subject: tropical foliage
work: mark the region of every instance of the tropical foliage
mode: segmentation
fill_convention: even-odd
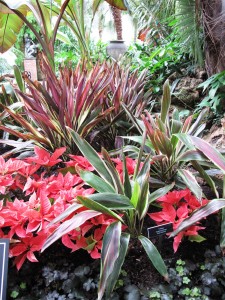
[[[33,82],[28,78],[24,78],[30,93],[26,93],[22,90],[14,88],[18,98],[24,107],[25,114],[14,111],[11,107],[2,106],[9,116],[20,126],[19,130],[13,129],[16,127],[7,126],[7,119],[2,122],[1,129],[25,140],[32,140],[36,143],[52,150],[58,147],[66,146],[72,153],[77,150],[73,141],[67,131],[67,127],[73,129],[83,137],[89,137],[93,140],[95,136],[102,132],[107,132],[108,139],[114,141],[117,132],[122,128],[124,133],[129,127],[129,118],[120,125],[120,117],[124,115],[122,103],[124,103],[133,110],[136,116],[140,116],[147,103],[148,98],[144,90],[146,79],[146,73],[144,70],[140,76],[136,72],[131,75],[129,69],[124,70],[116,64],[97,64],[90,70],[87,63],[80,65],[74,70],[68,67],[61,68],[59,78],[55,75],[47,60],[43,57],[43,73],[46,74],[45,83]],[[121,83],[120,77],[123,75],[124,79]]]
[[[209,96],[200,104],[198,112],[185,118],[171,106],[171,93],[168,76],[175,71],[180,72],[190,56],[201,62],[202,39],[205,11],[198,1],[132,1],[129,10],[135,12],[134,18],[140,30],[139,39],[143,41],[130,49],[125,59],[115,63],[106,60],[103,42],[93,46],[90,35],[93,18],[102,1],[67,0],[63,1],[0,0],[0,51],[4,52],[15,43],[23,25],[27,26],[40,45],[41,54],[41,65],[44,76],[43,82],[32,81],[14,66],[15,81],[5,82],[6,78],[1,77],[0,112],[1,147],[0,166],[0,238],[10,238],[10,255],[19,271],[27,259],[37,263],[40,253],[60,239],[63,244],[72,251],[84,249],[95,259],[100,259],[101,264],[98,288],[98,300],[110,297],[122,269],[130,245],[142,247],[156,270],[168,281],[168,272],[163,258],[151,239],[145,236],[145,222],[155,221],[157,225],[172,223],[173,231],[169,237],[174,237],[173,248],[177,250],[184,237],[200,242],[204,239],[198,232],[204,228],[200,223],[201,219],[220,211],[218,215],[221,220],[221,249],[225,253],[225,157],[202,139],[209,108],[200,109],[204,106],[211,106],[216,111],[223,96],[223,72],[213,76],[201,85],[205,91],[209,88]],[[200,185],[203,181],[214,194],[216,199],[207,200]],[[123,0],[106,0],[109,4],[123,10],[128,8]],[[159,109],[155,104],[155,97],[163,84],[163,93]],[[70,50],[77,48],[76,59],[72,59]],[[90,24],[86,20],[87,7],[91,14]],[[60,49],[60,41],[67,43]],[[66,63],[58,67],[55,63]]]

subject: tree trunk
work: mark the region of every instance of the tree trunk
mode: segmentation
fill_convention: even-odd
[[[203,21],[205,38],[205,66],[209,77],[215,74],[221,72],[225,69],[225,0],[201,0]]]
[[[123,39],[122,36],[122,17],[121,10],[119,10],[119,9],[115,7],[110,5],[113,17],[114,23],[115,28],[117,36],[117,40],[121,40]]]

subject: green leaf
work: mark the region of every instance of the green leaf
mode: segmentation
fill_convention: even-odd
[[[23,80],[22,75],[19,68],[17,67],[19,66],[14,65],[14,75],[18,86],[20,90],[20,91],[25,92],[25,85]]]
[[[126,158],[124,154],[123,155],[123,171],[124,185],[123,183],[124,187],[124,193],[130,200],[132,192],[131,184],[129,176],[127,167]]]
[[[97,191],[100,193],[108,192],[109,193],[115,193],[115,189],[109,184],[104,180],[98,176],[89,171],[84,171],[86,170],[79,169],[77,171],[79,175],[83,180],[85,182],[92,187]]]
[[[59,215],[53,220],[49,223],[48,227],[61,221],[66,218],[71,214],[73,213],[80,208],[84,206],[83,205],[78,203],[73,203],[75,204],[70,205],[64,212]]]
[[[172,119],[171,122],[171,132],[172,136],[171,141],[172,144],[174,149],[175,149],[178,142],[178,138],[173,135],[174,134],[181,132],[181,131],[183,124],[182,122],[178,120]]]
[[[135,181],[133,189],[133,191],[130,202],[131,202],[136,209],[138,201],[140,195],[140,191],[141,191],[139,183],[136,181]]]
[[[101,152],[107,166],[107,168],[110,174],[112,179],[113,179],[114,185],[114,186],[116,190],[119,194],[123,194],[124,192],[123,186],[118,172],[115,167],[107,151],[106,151],[103,147]]]
[[[166,120],[168,117],[169,110],[171,103],[171,96],[169,82],[167,79],[163,86],[163,94],[161,108],[161,119],[164,124],[165,124]]]
[[[130,234],[126,233],[122,233],[121,235],[120,242],[119,256],[115,262],[113,270],[109,277],[107,281],[106,294],[106,298],[109,299],[110,295],[113,290],[115,286],[121,271],[122,266],[124,262],[128,247],[130,238]]]
[[[202,207],[197,210],[189,217],[182,222],[179,226],[170,236],[170,237],[174,237],[176,235],[180,232],[184,230],[202,219],[208,216],[225,207],[225,199],[216,199],[212,200],[206,205]]]
[[[60,32],[58,30],[56,37],[57,39],[66,44],[72,46],[72,44],[69,37],[65,34],[66,33]]]
[[[81,152],[88,160],[89,162],[95,169],[100,175],[102,177],[110,184],[113,186],[113,184],[114,184],[111,176],[110,175],[106,165],[103,160],[102,160],[94,149],[82,138],[76,132],[69,128],[68,128],[74,141]]]
[[[209,159],[220,169],[225,173],[225,159],[222,154],[208,143],[205,141],[197,137],[189,136],[190,139],[196,148],[198,149]]]
[[[92,199],[81,196],[77,196],[77,198],[84,206],[88,208],[102,213],[105,214],[109,215],[114,218],[118,220],[123,223],[123,221],[121,217],[108,208],[104,206],[99,203],[98,203],[93,200]]]
[[[65,221],[48,237],[43,246],[41,252],[42,252],[51,245],[57,240],[74,229],[78,228],[88,220],[97,216],[101,214],[101,213],[96,211],[90,210],[85,210],[87,211],[83,211],[77,214],[70,219],[66,221]]]
[[[198,162],[198,161],[195,161],[191,160],[191,163],[194,168],[198,171],[200,175],[206,182],[211,188],[213,192],[214,192],[216,197],[219,198],[219,196],[216,186],[215,182],[213,181],[211,177],[207,174],[207,170],[203,169],[203,168]],[[212,170],[212,168],[210,165],[210,170]],[[219,171],[218,168],[217,171]],[[200,161],[202,160],[198,160]]]
[[[196,235],[194,236],[189,236],[188,239],[192,242],[198,242],[198,243],[202,242],[206,240],[207,239],[200,235]]]
[[[199,161],[205,161],[206,159],[206,158],[202,153],[197,150],[189,150],[183,153],[178,157],[177,158],[176,160],[177,162],[182,161],[188,162],[196,160]]]
[[[161,275],[167,280],[168,280],[168,276],[167,269],[163,260],[160,254],[157,249],[154,245],[150,240],[143,236],[140,236],[138,237],[148,256],[154,266]]]
[[[0,53],[3,53],[10,49],[13,46],[17,39],[17,35],[22,27],[24,23],[18,16],[14,14],[11,10],[7,9],[7,6],[0,4]],[[21,6],[19,10],[24,16],[27,14],[27,9],[25,6]]]
[[[179,176],[181,177],[185,184],[194,194],[199,202],[201,202],[202,198],[202,190],[198,183],[197,182],[195,178],[190,171],[186,170],[179,169],[178,172]]]
[[[141,144],[142,144],[143,140],[143,137],[141,136],[121,136],[121,138],[130,140],[131,141]],[[153,147],[152,143],[148,140],[145,141],[145,146],[150,147],[148,148],[153,149]]]
[[[93,194],[88,196],[88,198],[99,203],[100,204],[110,209],[121,210],[126,209],[130,209],[134,208],[133,204],[132,206],[130,200],[124,195],[112,193],[96,193],[98,194]]]
[[[158,189],[152,193],[150,194],[149,199],[149,203],[151,203],[157,199],[163,196],[167,193],[173,188],[175,183],[173,183],[171,184],[166,186]]]
[[[144,181],[145,181],[146,175],[151,174],[149,173],[150,171],[151,162],[150,164],[151,158],[151,156],[149,155],[145,160],[140,171],[139,172],[136,178],[136,179],[141,187]]]
[[[127,2],[123,0],[104,0],[107,2],[111,5],[116,7],[121,10],[127,10]]]
[[[121,223],[119,222],[114,222],[107,228],[103,238],[102,248],[101,255],[101,267],[99,284],[98,291],[98,300],[102,300],[105,290],[107,286],[107,282],[110,276],[114,269],[115,264],[120,253],[120,247],[121,227]]]
[[[139,217],[140,220],[144,218],[147,212],[149,204],[148,198],[149,190],[149,174],[146,174],[146,176],[143,183],[141,187],[140,195],[138,201],[137,206],[136,210],[137,209]]]

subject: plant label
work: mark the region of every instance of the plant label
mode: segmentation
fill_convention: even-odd
[[[2,300],[6,300],[7,278],[8,272],[8,265],[9,247],[9,239],[0,239],[0,299]]]
[[[169,232],[172,232],[173,230],[173,223],[168,223],[164,224],[147,228],[148,234],[148,238],[156,237],[157,236],[164,235]]]

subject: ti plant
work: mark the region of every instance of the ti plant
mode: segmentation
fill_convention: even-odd
[[[26,93],[15,87],[15,91],[19,99],[24,106],[24,110],[26,114],[16,112],[9,107],[4,106],[4,110],[21,126],[21,130],[16,130],[9,127],[4,124],[0,124],[0,129],[10,133],[24,140],[32,140],[38,144],[52,150],[65,146],[72,154],[76,149],[73,141],[67,133],[66,126],[78,132],[82,137],[86,137],[89,133],[113,108],[109,108],[103,111],[101,103],[106,96],[108,85],[112,79],[113,73],[108,73],[104,65],[97,64],[92,69],[88,71],[83,63],[82,70],[79,65],[74,71],[68,68],[61,69],[59,78],[57,78],[48,62],[44,56],[43,61],[43,70],[46,75],[45,82],[42,84],[38,82],[33,82],[26,77],[25,79],[29,93]]]
[[[126,134],[130,134],[130,129],[133,127],[123,108],[121,104],[124,103],[133,113],[136,118],[140,117],[144,110],[147,104],[149,99],[149,95],[145,91],[145,86],[147,81],[147,77],[146,70],[142,71],[139,75],[137,71],[131,72],[130,68],[122,68],[116,63],[108,66],[109,75],[112,71],[114,75],[109,85],[109,91],[106,100],[102,102],[102,107],[106,110],[110,109],[111,107],[115,107],[106,117],[100,125],[93,131],[92,138],[96,136],[101,131],[101,138],[104,137],[104,140],[113,144],[115,141],[117,136]]]
[[[188,170],[186,166],[190,165],[199,173],[209,185],[218,197],[218,194],[214,182],[204,169],[202,165],[208,163],[207,158],[200,151],[193,147],[190,150],[183,136],[187,135],[195,137],[199,136],[203,131],[206,126],[202,122],[207,113],[207,109],[203,110],[198,116],[196,120],[192,123],[194,116],[190,116],[184,121],[180,120],[179,114],[176,109],[171,113],[171,97],[169,84],[167,80],[164,85],[161,106],[161,113],[154,118],[147,110],[142,116],[142,120],[136,120],[129,109],[124,104],[124,108],[131,119],[142,135],[146,129],[148,138],[146,141],[146,150],[151,156],[154,163],[151,168],[151,180],[155,182],[158,185],[163,185],[167,182],[175,181],[178,187],[184,187],[183,183],[192,191],[199,200],[202,199],[202,191],[193,173]],[[123,137],[140,143],[141,137]],[[213,165],[208,164],[212,167]]]
[[[60,69],[60,76],[57,78],[47,60],[43,56],[43,71],[46,75],[44,83],[34,82],[25,77],[26,85],[29,92],[25,92],[21,74],[17,71],[16,76],[18,87],[15,88],[16,97],[20,100],[19,104],[23,106],[23,111],[18,111],[6,105],[0,105],[14,121],[22,127],[18,128],[9,126],[8,122],[9,118],[0,119],[0,129],[1,129],[24,140],[32,140],[38,145],[53,150],[60,147],[66,146],[71,153],[75,152],[77,149],[72,139],[67,133],[66,126],[72,129],[85,138],[95,139],[95,145],[99,143],[105,147],[111,147],[118,132],[126,132],[131,125],[129,118],[122,118],[125,114],[121,104],[123,103],[135,112],[135,116],[139,116],[142,112],[147,102],[148,96],[144,91],[144,87],[146,80],[146,75],[143,71],[139,77],[137,73],[130,74],[129,69],[124,70],[116,64],[97,64],[90,69],[88,64],[84,62],[74,70],[66,67]],[[97,138],[100,131],[101,133],[101,140]],[[125,79],[121,81],[121,76]]]
[[[222,198],[216,199],[211,200],[208,204],[198,209],[188,218],[183,221],[180,225],[171,235],[171,238],[186,228],[194,224],[204,218],[216,212],[221,209],[222,210],[221,219],[221,231],[220,246],[224,255],[225,253],[225,160],[222,154],[216,149],[208,143],[199,138],[188,135],[182,135],[183,142],[184,142],[188,145],[191,150],[193,147],[197,150],[210,161],[213,163],[216,168],[222,172],[223,180],[223,191]]]
[[[141,162],[142,155],[139,155],[133,176],[128,175],[128,168],[125,157],[123,157],[123,174],[119,175],[107,151],[103,148],[100,155],[83,139],[76,133],[70,130],[72,136],[76,144],[80,150],[94,168],[96,173],[78,169],[77,170],[80,176],[86,183],[95,189],[97,193],[93,194],[88,197],[78,197],[78,203],[74,204],[53,221],[53,224],[60,221],[64,220],[60,226],[49,236],[43,247],[45,249],[65,234],[78,227],[86,221],[96,215],[105,214],[110,216],[116,220],[110,225],[109,225],[104,235],[101,256],[101,267],[98,296],[98,300],[101,300],[104,294],[108,300],[115,285],[125,258],[128,248],[130,238],[137,239],[140,241],[150,260],[159,273],[166,279],[168,278],[167,270],[163,260],[160,254],[152,242],[142,235],[143,222],[148,211],[149,205],[159,197],[164,195],[173,187],[173,183],[159,189],[152,193],[149,192],[149,182],[150,158],[148,155],[145,160]],[[65,220],[70,214],[77,212],[70,220]],[[78,211],[83,206],[87,210]],[[144,143],[139,151],[142,152]],[[122,227],[126,230],[122,233]]]

